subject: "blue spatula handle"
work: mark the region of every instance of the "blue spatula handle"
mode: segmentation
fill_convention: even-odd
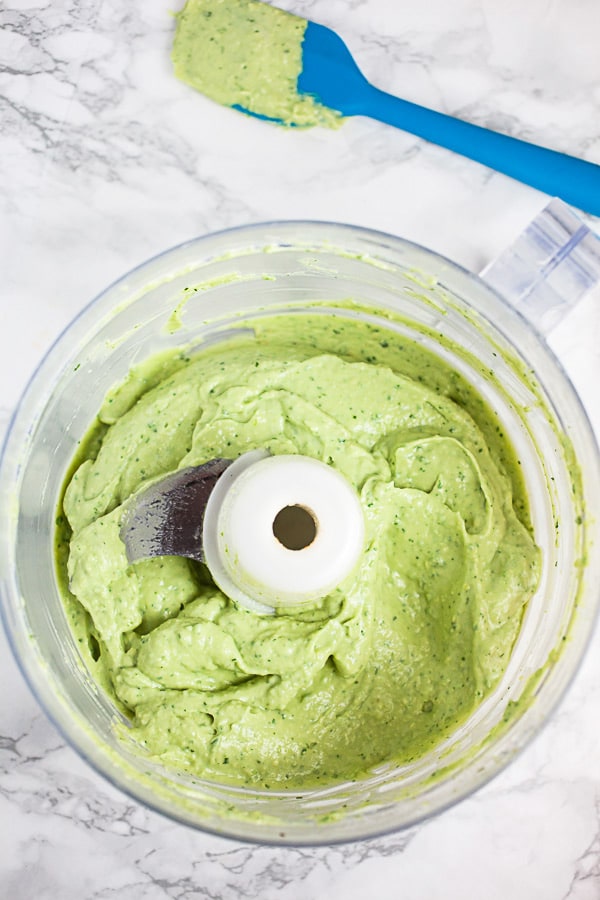
[[[346,116],[365,115],[399,128],[465,156],[600,217],[600,166],[462,121],[393,96],[371,85],[363,75],[342,39],[330,29],[313,22],[308,22],[303,41],[303,70],[298,80],[298,90],[313,95],[325,105],[337,110]]]
[[[395,97],[369,85],[361,100],[363,114],[400,128],[485,165],[551,195],[561,197],[564,201],[596,215],[600,215],[600,166],[456,119]]]

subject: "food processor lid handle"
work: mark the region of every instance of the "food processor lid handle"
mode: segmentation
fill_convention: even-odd
[[[547,335],[590,290],[600,287],[600,237],[586,225],[570,207],[558,198],[554,198],[533,220],[515,241],[480,273],[483,280],[520,310],[524,315],[542,334]]]

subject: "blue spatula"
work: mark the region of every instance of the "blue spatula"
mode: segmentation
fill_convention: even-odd
[[[329,28],[309,21],[305,30],[302,48],[302,70],[297,83],[298,93],[311,95],[322,104],[340,112],[344,116],[364,115],[394,126],[465,156],[595,215],[600,215],[600,166],[465,122],[395,97],[371,85],[360,71],[343,40]]]

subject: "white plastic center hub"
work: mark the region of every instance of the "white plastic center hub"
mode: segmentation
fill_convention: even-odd
[[[313,602],[327,595],[349,575],[358,562],[364,543],[364,519],[359,499],[354,489],[340,473],[320,461],[300,455],[271,456],[264,451],[252,451],[239,458],[221,476],[211,494],[204,514],[203,547],[206,563],[216,584],[235,602],[257,612],[268,613]]]

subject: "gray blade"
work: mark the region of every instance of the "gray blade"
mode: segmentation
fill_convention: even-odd
[[[218,458],[199,466],[176,471],[152,485],[132,500],[124,516],[119,534],[125,545],[128,562],[132,562],[151,557],[177,555],[203,562],[202,533],[204,513],[209,496],[219,478],[232,461]]]

